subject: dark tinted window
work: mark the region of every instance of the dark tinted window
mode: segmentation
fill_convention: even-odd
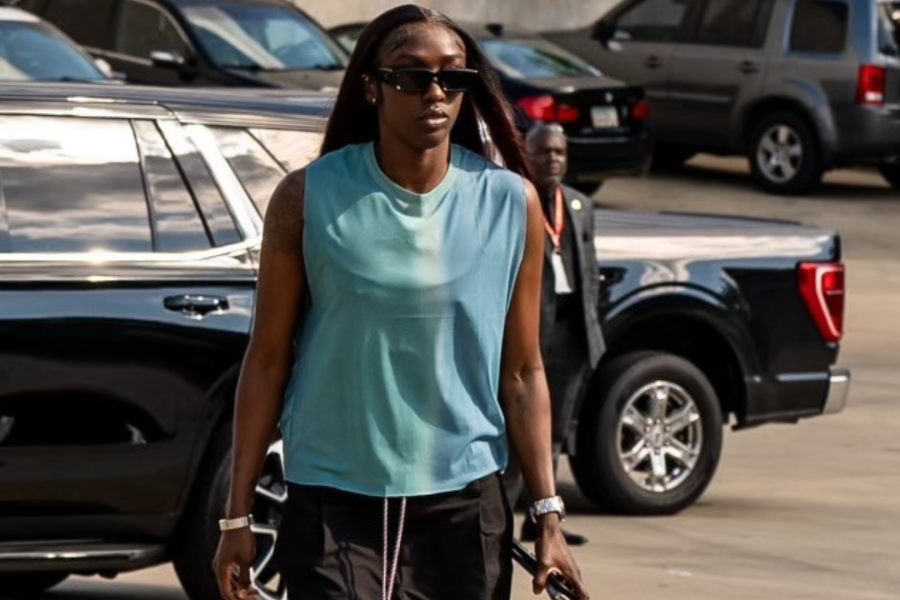
[[[696,42],[702,44],[744,47],[760,46],[764,43],[773,5],[773,0],[708,0],[704,7],[696,37]]]
[[[287,171],[292,171],[304,167],[317,157],[322,141],[322,135],[311,132],[288,130],[264,129],[251,129],[251,133]]]
[[[80,44],[100,48],[109,48],[109,33],[112,22],[115,0],[47,0],[43,5],[43,9],[40,15],[45,19],[56,25]]]
[[[173,252],[205,249],[210,247],[210,242],[194,203],[168,148],[155,124],[150,121],[135,121],[134,126],[144,170],[146,185],[151,207],[154,226],[155,249],[160,252]]]
[[[879,49],[882,53],[894,56],[900,55],[900,2],[885,2],[878,5],[879,19]]]
[[[215,246],[222,246],[238,242],[241,239],[234,220],[205,162],[192,142],[180,125],[169,121],[161,121],[159,125],[164,134],[170,149],[176,157],[204,219]]]
[[[59,34],[57,30],[40,23],[6,22],[0,20],[0,81],[58,81],[66,79],[96,81],[105,79],[104,75],[97,67],[91,58],[69,40]]]
[[[800,52],[833,53],[840,53],[845,49],[848,28],[849,6],[843,2],[816,0],[798,0],[796,5],[792,24],[790,42],[790,50]]]
[[[134,134],[129,122],[97,119],[17,116],[0,116],[0,186],[5,202],[10,232],[10,251],[15,252],[85,252],[96,251],[147,252],[152,250],[150,225]]]
[[[285,174],[285,171],[259,143],[246,130],[229,128],[210,128],[218,143],[220,150],[236,174],[242,185],[260,213],[264,215],[273,191]]]
[[[244,68],[260,68],[268,70],[311,69],[342,69],[344,65],[343,51],[315,23],[304,17],[302,13],[287,6],[249,2],[230,2],[226,0],[215,0],[211,2],[196,1],[181,8],[195,35],[214,63],[221,67]]]
[[[616,39],[655,42],[663,42],[676,40],[687,10],[689,0],[643,0],[620,14],[616,21]]]
[[[574,76],[597,76],[600,72],[584,61],[549,41],[537,37],[527,39],[482,40],[479,44],[495,68],[508,77],[524,79],[531,78],[548,78]]]
[[[124,0],[120,7],[116,40],[116,50],[135,57],[148,58],[153,51],[170,52],[183,57],[188,55],[188,46],[170,17],[155,7],[135,0]]]

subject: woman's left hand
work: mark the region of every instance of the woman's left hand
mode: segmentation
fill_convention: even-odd
[[[564,538],[563,533],[556,515],[548,515],[538,523],[538,536],[535,547],[538,568],[533,579],[533,589],[535,596],[543,593],[546,588],[549,576],[554,572],[558,573],[574,588],[580,600],[589,600],[589,595],[583,583],[581,573],[572,555]]]

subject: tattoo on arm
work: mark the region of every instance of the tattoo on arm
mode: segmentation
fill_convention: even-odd
[[[305,192],[305,172],[301,170],[290,174],[284,178],[274,192],[266,213],[264,231],[264,241],[273,251],[294,254],[302,253],[301,243],[302,239]]]

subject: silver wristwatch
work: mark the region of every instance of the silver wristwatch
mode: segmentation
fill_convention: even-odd
[[[529,515],[532,521],[536,522],[538,517],[550,513],[558,513],[561,522],[566,518],[565,507],[562,499],[559,495],[535,501],[529,508]]]
[[[223,519],[219,520],[219,528],[222,532],[250,527],[254,524],[254,519],[252,515],[248,515],[243,517],[232,519]]]

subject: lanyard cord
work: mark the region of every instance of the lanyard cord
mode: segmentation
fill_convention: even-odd
[[[383,559],[382,600],[391,600],[393,594],[399,562],[399,557],[405,521],[406,507],[406,498],[401,498],[400,513],[396,541],[395,545],[389,573],[388,561],[389,549],[389,499],[385,497],[384,502],[383,527]]]
[[[561,253],[562,234],[565,226],[564,209],[564,202],[561,188],[557,187],[555,196],[554,219],[553,227],[550,223],[542,210],[542,215],[544,219],[544,226],[553,244],[553,250],[557,253]]]

